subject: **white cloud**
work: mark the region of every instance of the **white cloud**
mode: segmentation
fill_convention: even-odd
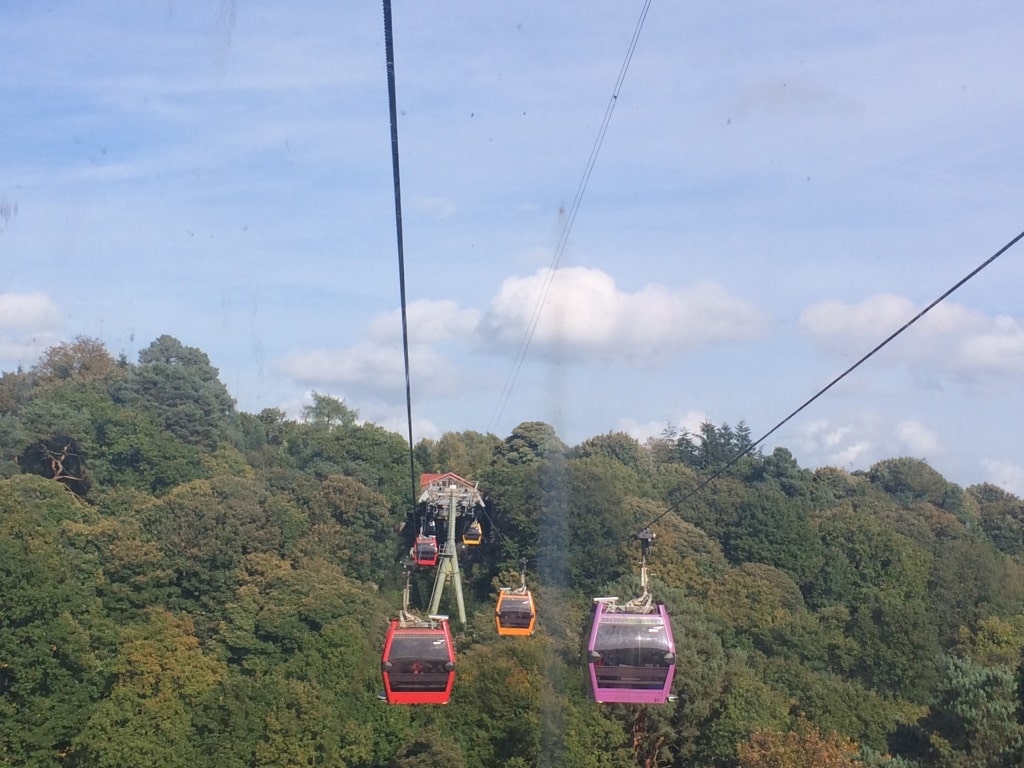
[[[401,312],[397,309],[377,316],[371,321],[368,334],[369,340],[338,349],[317,349],[293,353],[278,364],[279,370],[297,382],[315,386],[344,386],[355,393],[405,393],[405,370],[402,342]],[[469,339],[475,332],[481,314],[476,310],[459,308],[455,302],[448,300],[437,301],[421,300],[407,305],[410,376],[415,385],[414,395],[449,396],[456,394],[464,386],[449,357],[442,350],[444,343]]]
[[[402,343],[401,312],[397,309],[377,316],[371,321],[368,331],[368,339],[344,348],[332,349],[322,348],[292,353],[278,364],[278,370],[300,384],[316,386],[341,386],[358,393],[386,392],[392,394],[405,392],[405,368]],[[448,397],[458,392],[462,385],[448,355],[441,351],[444,343],[469,339],[475,332],[480,316],[479,310],[460,309],[455,302],[448,300],[437,301],[421,300],[408,305],[410,376],[415,385],[414,393]]]
[[[3,370],[18,367],[26,367],[34,365],[44,350],[59,343],[58,335],[51,333],[44,333],[21,337],[22,336],[11,337],[0,333],[0,360],[3,364]]]
[[[825,465],[832,465],[854,469],[865,469],[877,460],[871,457],[877,454],[875,447],[870,441],[859,441],[846,446],[829,456],[829,460],[821,463]]]
[[[901,362],[910,366],[920,376],[942,373],[970,382],[1020,376],[1024,371],[1024,329],[1015,318],[1004,315],[990,316],[957,304],[947,302],[938,305],[892,342],[885,355],[879,355],[877,362]],[[821,302],[805,309],[798,320],[800,328],[826,349],[849,355],[865,354],[921,312],[908,298],[892,295],[875,295],[855,304],[832,301]]]
[[[539,353],[556,354],[563,359],[598,358],[623,362],[652,362],[681,348],[717,341],[750,339],[762,332],[762,318],[753,306],[729,294],[714,282],[704,282],[681,292],[650,284],[631,294],[618,289],[612,277],[599,269],[569,266],[558,270],[542,269],[528,277],[506,278],[483,320],[483,333],[488,339],[506,346],[521,344],[531,331],[530,343]]]
[[[362,342],[343,349],[318,349],[295,353],[285,358],[277,367],[280,372],[305,385],[335,387],[343,386],[354,393],[373,393],[404,394],[405,376],[403,352],[401,346]],[[449,362],[429,345],[410,346],[410,376],[415,385],[413,395],[446,396],[458,393],[461,381]]]
[[[894,422],[880,412],[868,410],[848,413],[833,419],[819,419],[794,427],[795,432],[784,440],[805,467],[833,466],[851,470],[864,470],[880,460],[904,456],[918,458],[930,463],[945,457],[947,451],[935,432],[917,420],[907,419]]]
[[[411,377],[423,394],[445,396],[456,394],[464,387],[444,345],[470,341],[488,347],[495,337],[507,348],[520,345],[526,336],[532,309],[545,289],[548,297],[531,342],[538,356],[555,352],[563,359],[599,358],[620,361],[652,361],[685,345],[750,337],[761,329],[757,312],[713,283],[702,284],[675,294],[660,286],[647,286],[633,295],[617,290],[611,277],[597,269],[574,267],[555,271],[541,270],[531,277],[506,279],[484,318],[478,310],[461,308],[452,300],[416,301],[407,306]],[[400,310],[393,310],[371,320],[367,340],[343,349],[319,349],[294,353],[281,362],[278,370],[305,385],[342,385],[367,391],[401,391],[404,387]]]
[[[5,369],[19,366],[26,367],[35,363],[44,350],[58,343],[58,329],[61,317],[56,305],[46,294],[39,292],[29,293],[0,293],[0,359]]]
[[[914,315],[914,307],[908,298],[891,295],[877,295],[868,298],[858,304],[850,304],[833,300],[817,303],[804,310],[798,320],[799,327],[823,345],[837,351],[848,352],[850,347],[859,348],[870,342],[877,343],[902,325]]]
[[[475,333],[480,321],[480,311],[472,309],[460,309],[453,300],[419,300],[407,304],[407,320],[411,344],[431,345],[457,338],[466,339]],[[371,323],[369,331],[371,338],[379,342],[391,342],[402,339],[401,310],[396,310],[377,316]]]
[[[666,420],[641,422],[627,418],[619,419],[617,429],[628,434],[643,443],[652,438],[660,438],[665,430],[670,426],[680,433],[698,434],[702,424],[711,421],[710,417],[703,411],[689,410],[685,412],[674,414],[672,418]]]
[[[59,324],[60,314],[56,306],[46,294],[39,292],[32,293],[0,293],[0,331],[17,330],[51,330]]]
[[[999,316],[979,327],[971,337],[963,340],[959,347],[956,362],[967,369],[974,368],[1013,375],[1021,373],[1024,369],[1024,329],[1014,318]]]
[[[297,381],[310,384],[339,384],[369,381],[376,381],[383,387],[388,389],[400,386],[404,378],[401,351],[369,343],[360,343],[347,348],[334,350],[318,349],[292,354],[281,365],[281,370]]]
[[[404,407],[390,407],[380,405],[367,408],[368,413],[373,417],[368,420],[387,430],[400,435],[407,440],[409,431],[408,420],[408,415]],[[435,440],[441,437],[444,431],[431,420],[417,417],[414,413],[413,422],[413,440],[414,444],[423,439],[430,439]]]
[[[942,454],[944,450],[940,439],[936,433],[917,420],[905,420],[896,424],[894,431],[897,445],[904,448],[899,455],[907,455],[915,457],[937,457]]]

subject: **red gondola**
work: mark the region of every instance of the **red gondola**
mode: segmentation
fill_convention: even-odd
[[[433,567],[437,565],[439,554],[439,549],[436,536],[421,534],[417,536],[410,554],[414,563],[418,566]]]
[[[455,656],[447,618],[433,615],[428,621],[410,617],[403,612],[403,616],[390,622],[381,662],[385,700],[392,704],[445,704],[449,702],[455,675]]]

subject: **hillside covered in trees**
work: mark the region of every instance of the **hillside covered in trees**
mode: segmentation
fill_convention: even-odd
[[[401,606],[401,525],[411,504],[410,458],[404,437],[366,423],[340,400],[317,394],[299,422],[276,410],[241,413],[204,352],[163,335],[129,363],[86,337],[49,349],[32,369],[0,376],[0,765],[106,768],[325,766],[345,768],[622,767],[739,768],[855,766],[993,768],[1024,765],[1024,510],[1020,499],[990,484],[960,488],[916,458],[892,458],[864,472],[801,468],[787,450],[753,451],[694,493],[711,474],[751,443],[746,427],[705,424],[699,434],[667,432],[644,445],[623,434],[605,434],[568,447],[544,422],[523,422],[506,437],[455,432],[414,446],[414,472],[453,472],[478,482],[487,499],[486,541],[463,559],[469,624],[453,623],[458,660],[452,703],[443,707],[389,706],[379,701],[381,648],[388,620]],[[581,637],[593,595],[636,595],[638,551],[630,536],[653,519],[657,539],[649,561],[654,595],[670,609],[677,646],[676,702],[661,706],[599,705],[590,700],[580,659]],[[500,586],[516,585],[522,557],[540,612],[534,637],[498,638],[494,630],[493,599]],[[425,606],[433,574],[416,572],[412,605]]]

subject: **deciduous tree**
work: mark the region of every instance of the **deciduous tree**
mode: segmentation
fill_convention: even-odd
[[[739,747],[739,768],[857,768],[863,764],[857,758],[858,750],[856,745],[839,734],[834,733],[823,735],[812,725],[806,721],[799,721],[795,730],[784,732],[761,729],[755,731],[750,738]]]

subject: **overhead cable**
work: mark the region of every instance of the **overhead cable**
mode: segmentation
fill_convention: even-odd
[[[417,479],[415,473],[409,344],[404,259],[399,152],[397,121],[397,105],[391,5],[391,0],[383,0],[385,43],[390,122],[391,148],[392,159],[400,297],[408,430],[410,480],[411,484],[411,508],[415,508],[418,494]]]
[[[556,272],[563,258],[573,226],[604,140],[652,0],[646,0],[643,6],[618,75],[595,141],[589,156],[555,249],[550,267],[544,279],[530,318],[526,332],[515,357],[512,368],[501,393],[490,421],[488,431],[494,431],[503,414],[516,382],[536,330]]]
[[[645,524],[644,528],[653,525],[670,513],[678,510],[683,503],[693,497],[741,459],[752,452],[774,433],[809,406],[856,369],[918,321],[957,290],[1024,238],[1023,230],[910,319],[790,413],[769,430],[676,500],[663,512]]]

